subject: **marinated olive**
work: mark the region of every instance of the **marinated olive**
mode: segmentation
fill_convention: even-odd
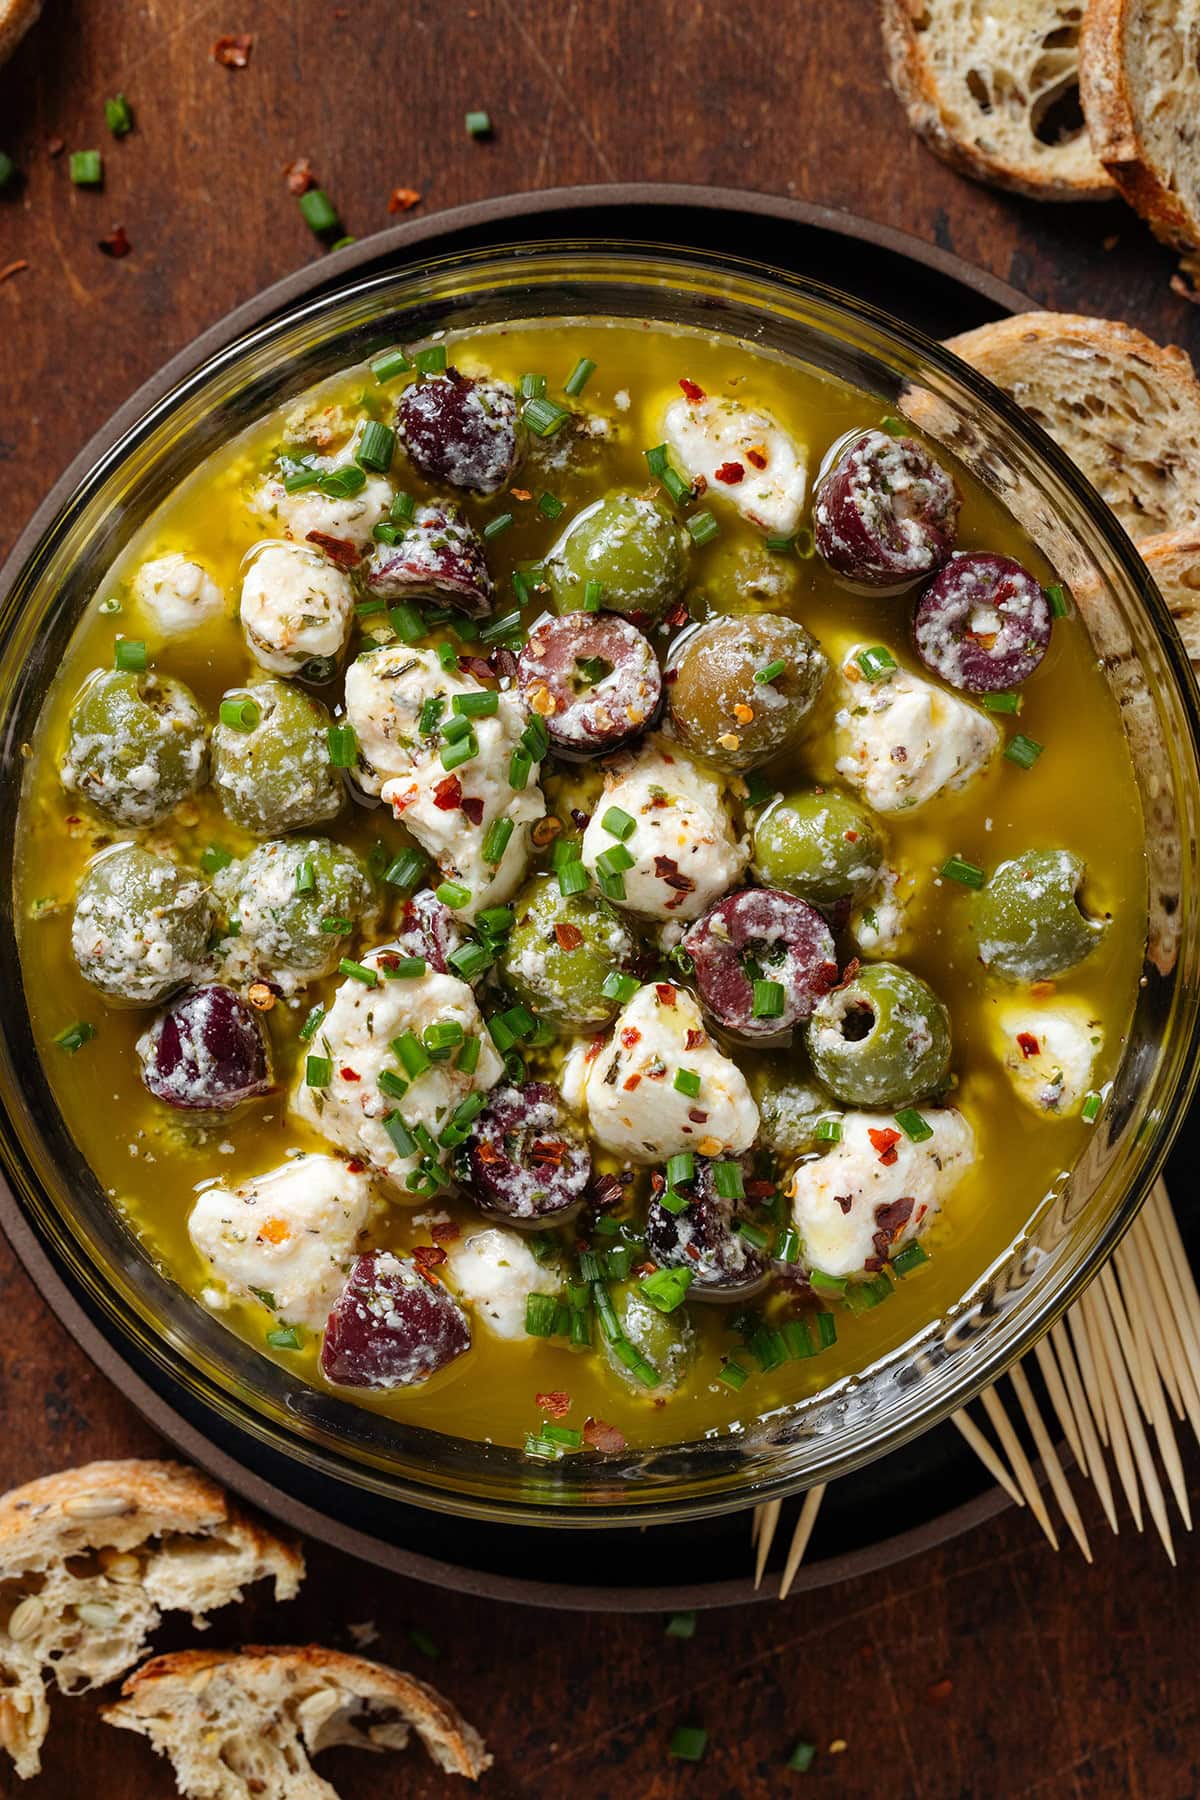
[[[814,496],[814,534],[818,551],[830,568],[846,579],[866,587],[896,591],[933,572],[945,562],[954,547],[961,498],[952,479],[917,441],[872,429],[853,438],[818,479]]]
[[[433,501],[417,507],[412,519],[395,545],[378,544],[360,571],[365,585],[372,595],[391,601],[431,601],[453,607],[471,617],[482,617],[491,611],[494,589],[479,537],[452,502]]]
[[[1002,863],[972,900],[972,925],[981,962],[1013,979],[1029,983],[1056,975],[1076,966],[1093,950],[1106,929],[1106,921],[1086,914],[1079,899],[1086,872],[1082,859],[1065,850],[1033,851]]]
[[[246,568],[241,589],[240,616],[250,653],[269,672],[327,683],[334,676],[347,643],[354,616],[354,593],[347,573],[319,550],[294,542],[269,542],[257,547]]]
[[[743,1188],[751,1175],[751,1158],[744,1157],[723,1165],[700,1161],[686,1209],[676,1214],[663,1204],[661,1194],[652,1199],[648,1210],[645,1236],[648,1253],[662,1267],[688,1268],[693,1278],[688,1290],[689,1299],[733,1300],[742,1298],[763,1285],[769,1276],[769,1258],[738,1229],[748,1215],[747,1199],[721,1196],[717,1191],[714,1171],[718,1166],[738,1170]]]
[[[448,956],[465,941],[465,935],[454,913],[439,900],[433,890],[427,888],[421,890],[406,901],[393,946],[401,955],[422,957],[430,968],[441,975],[449,972]]]
[[[652,645],[636,627],[615,614],[578,612],[540,621],[518,657],[519,690],[528,707],[542,718],[553,747],[561,753],[577,756],[616,750],[646,727],[655,714],[661,698],[662,680]]]
[[[159,822],[202,784],[208,769],[208,742],[203,717],[192,692],[179,680],[156,674],[112,670],[94,674],[83,686],[72,707],[60,773],[64,787],[77,794],[106,817],[124,826],[145,826]]]
[[[989,551],[954,554],[923,592],[916,608],[913,626],[915,647],[925,665],[953,687],[971,693],[995,692],[1017,687],[1035,671],[1049,647],[1052,623],[1051,607],[1040,584],[1015,560]]]
[[[462,1174],[480,1208],[515,1224],[539,1225],[559,1222],[574,1213],[581,1204],[591,1175],[591,1158],[585,1140],[567,1117],[557,1089],[548,1083],[533,1082],[520,1087],[504,1084],[490,1090],[487,1105],[476,1121],[462,1159]]]
[[[396,433],[414,465],[427,480],[489,496],[504,487],[516,467],[520,449],[516,397],[512,386],[501,380],[468,378],[451,366],[443,373],[418,381],[403,392],[396,409]]]
[[[683,947],[694,962],[696,982],[703,1004],[719,1023],[744,1036],[770,1036],[790,1029],[809,1016],[817,1000],[828,991],[839,976],[833,937],[822,915],[807,902],[773,889],[751,888],[730,896],[713,907],[683,938]]]
[[[682,592],[687,572],[687,538],[677,523],[653,500],[629,491],[617,491],[592,504],[575,517],[547,559],[546,571],[558,610],[563,613],[583,609],[589,584],[598,584],[602,607],[634,618],[656,619]]]
[[[441,1283],[427,1279],[414,1259],[379,1250],[359,1256],[328,1319],[320,1354],[321,1373],[332,1385],[383,1390],[419,1385],[471,1347],[471,1331],[465,1311]]]
[[[833,1122],[841,1110],[831,1094],[813,1080],[794,1075],[790,1067],[773,1062],[756,1072],[752,1080],[752,1091],[759,1109],[760,1123],[759,1141],[781,1158],[790,1159],[809,1155],[827,1141],[817,1134],[822,1121]]]
[[[178,1109],[225,1112],[271,1089],[271,1077],[268,1050],[260,1015],[229,987],[213,984],[191,990],[174,1000],[142,1036],[137,1043],[144,1083],[155,1098]]]
[[[815,1074],[836,1097],[850,1105],[888,1107],[919,1099],[938,1087],[948,1072],[951,1047],[949,1016],[943,1003],[921,978],[896,964],[885,962],[867,965],[818,1003],[807,1025],[807,1042]]]
[[[719,766],[734,770],[749,770],[796,743],[828,672],[828,661],[811,635],[797,622],[780,615],[762,614],[737,618],[717,618],[689,633],[673,648],[667,676],[668,702],[673,730],[684,743]]]
[[[373,903],[371,879],[356,855],[344,846],[324,840],[289,839],[260,845],[243,861],[222,872],[217,884],[241,926],[235,942],[237,957],[249,956],[263,969],[310,981],[332,973],[345,953],[345,945]]]
[[[884,869],[885,845],[870,811],[837,790],[825,789],[783,796],[772,803],[757,817],[753,827],[753,866],[760,880],[769,887],[780,888],[825,909],[863,898],[878,885]]]
[[[339,774],[331,763],[327,736],[331,721],[328,711],[314,696],[282,680],[269,679],[227,692],[222,702],[231,719],[237,709],[240,723],[219,722],[213,730],[213,784],[228,818],[261,838],[313,826],[337,817],[345,804],[345,789]]]
[[[609,1293],[621,1337],[612,1340],[602,1326],[599,1336],[611,1368],[631,1389],[649,1400],[667,1397],[681,1387],[696,1353],[695,1333],[682,1307],[667,1314],[658,1310],[641,1292],[637,1281],[615,1285]]]
[[[540,877],[529,883],[512,903],[516,918],[501,960],[505,980],[519,999],[555,1024],[583,1030],[605,1024],[616,1013],[618,1001],[604,994],[604,983],[611,974],[631,970],[638,958],[638,941],[614,908],[603,898],[589,891],[563,896],[554,877]]]
[[[214,913],[203,881],[166,858],[133,844],[120,844],[99,855],[86,871],[78,890],[72,927],[72,948],[83,977],[110,997],[144,1005],[156,1004],[193,977],[204,958]]]

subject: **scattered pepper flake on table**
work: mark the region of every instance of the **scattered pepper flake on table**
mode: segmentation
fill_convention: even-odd
[[[392,214],[409,211],[421,203],[423,197],[421,193],[413,188],[402,186],[398,186],[392,189],[388,202],[388,212]]]
[[[98,249],[107,256],[114,259],[121,259],[128,255],[133,248],[123,225],[116,225],[108,235],[97,242]]]
[[[215,41],[211,51],[211,58],[221,66],[231,69],[244,69],[249,63],[254,37],[250,34],[228,34],[220,37]]]
[[[316,185],[316,177],[309,159],[301,156],[283,167],[283,175],[289,192],[297,197]]]

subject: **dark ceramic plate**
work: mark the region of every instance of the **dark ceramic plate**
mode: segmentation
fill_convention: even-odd
[[[207,1416],[157,1368],[108,1333],[4,1190],[0,1195],[0,1221],[48,1303],[101,1368],[168,1439],[231,1488],[302,1531],[375,1563],[430,1583],[514,1601],[576,1609],[665,1610],[739,1603],[753,1598],[749,1511],[673,1526],[581,1531],[492,1526],[380,1501],[356,1489],[313,1476]],[[1031,306],[1026,296],[948,253],[890,228],[825,208],[734,190],[638,185],[571,189],[506,197],[401,225],[299,271],[215,325],[141,390],[69,468],[17,544],[11,566],[18,566],[77,481],[127,425],[196,366],[246,331],[356,276],[477,247],[568,237],[720,250],[830,283],[939,338]],[[837,1482],[826,1498],[795,1590],[813,1589],[891,1564],[964,1531],[1009,1504],[952,1427],[944,1424],[905,1448]],[[1180,1134],[1168,1169],[1181,1191],[1200,1144],[1200,1117]],[[762,1598],[773,1597],[799,1503],[786,1505]]]

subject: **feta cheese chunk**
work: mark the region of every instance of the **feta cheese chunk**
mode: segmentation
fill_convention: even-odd
[[[582,860],[595,881],[599,857],[618,842],[604,828],[602,819],[611,806],[623,810],[635,820],[635,829],[621,845],[635,861],[622,872],[626,898],[615,903],[646,918],[694,920],[738,882],[750,855],[747,843],[735,837],[722,781],[661,733],[644,738],[636,753],[619,758],[606,773],[603,795],[593,811],[581,843]]]
[[[843,1115],[841,1140],[824,1155],[800,1164],[792,1182],[793,1220],[802,1241],[805,1265],[832,1276],[857,1278],[877,1272],[895,1252],[924,1233],[974,1158],[974,1132],[963,1114],[955,1109],[928,1109],[922,1115],[932,1129],[932,1136],[915,1144],[898,1128],[891,1113],[848,1112]]]
[[[222,616],[226,605],[223,590],[203,565],[179,552],[171,552],[143,564],[132,578],[133,599],[154,629],[165,636],[183,633]]]
[[[493,1227],[447,1246],[450,1281],[461,1299],[471,1305],[482,1324],[494,1337],[526,1342],[526,1301],[532,1293],[557,1294],[561,1283],[558,1270],[538,1264],[526,1240],[517,1232]]]
[[[907,929],[907,907],[913,896],[914,882],[910,872],[884,867],[878,888],[851,916],[848,927],[861,953],[872,958],[892,958],[899,949]]]
[[[441,702],[440,724],[454,717],[456,699],[489,692],[469,674],[443,670],[434,651],[394,645],[356,658],[346,673],[346,713],[357,734],[361,760],[354,776],[367,793],[379,794],[420,845],[434,857],[443,875],[468,887],[471,899],[457,912],[464,919],[510,898],[520,884],[529,862],[527,828],[545,814],[544,796],[534,774],[517,790],[509,782],[510,763],[528,720],[516,692],[498,692],[496,713],[470,717],[478,753],[449,773],[441,761],[442,738],[436,729],[422,736],[420,721],[425,704]],[[491,825],[505,819],[513,828],[498,864],[486,862],[483,853]]]
[[[331,1062],[330,1082],[324,1087],[308,1086],[304,1061],[291,1100],[291,1113],[353,1158],[366,1162],[393,1186],[393,1197],[415,1204],[427,1197],[406,1185],[428,1151],[415,1142],[411,1153],[389,1133],[385,1119],[396,1114],[410,1138],[422,1127],[434,1143],[444,1133],[456,1108],[473,1092],[490,1090],[504,1069],[485,1029],[470,986],[454,977],[428,971],[419,978],[390,978],[381,971],[381,958],[391,959],[397,953],[382,945],[365,956],[363,966],[381,975],[375,987],[351,976],[342,983],[308,1050]],[[457,1069],[454,1055],[410,1077],[391,1044],[406,1035],[419,1040],[431,1025],[452,1021],[479,1041],[479,1060],[472,1074]],[[385,1069],[410,1085],[399,1098],[381,1092],[378,1079]],[[436,1145],[436,1162],[445,1164],[450,1148]]]
[[[994,722],[972,705],[901,667],[887,678],[871,682],[856,659],[864,646],[858,645],[843,660],[844,699],[835,717],[841,746],[836,765],[838,773],[858,787],[867,803],[881,813],[919,806],[942,792],[961,788],[985,767],[1000,743],[1000,733]]]
[[[769,534],[789,535],[798,528],[806,494],[807,454],[768,413],[745,406],[738,398],[700,395],[696,398],[681,396],[668,407],[664,419],[664,437],[676,463],[692,482],[704,478],[707,499],[725,498],[750,522]]]
[[[321,1330],[341,1290],[369,1220],[371,1192],[368,1180],[331,1155],[298,1154],[277,1168],[230,1188],[215,1183],[199,1193],[189,1219],[189,1232],[196,1249],[209,1261],[216,1276],[241,1298],[262,1300],[285,1322]]]
[[[335,664],[346,646],[354,615],[354,595],[348,576],[318,551],[300,544],[267,542],[254,551],[242,582],[240,616],[251,654],[262,667],[282,675],[296,675],[312,660]]]
[[[371,547],[373,528],[388,517],[393,495],[391,483],[382,474],[368,474],[363,485],[355,493],[342,497],[327,495],[314,486],[289,495],[281,478],[269,476],[251,497],[250,510],[268,527],[303,544],[313,532],[351,544],[361,552]],[[314,464],[332,473],[343,468],[359,469],[353,458],[360,433],[356,433],[354,440],[334,457],[313,457]]]
[[[1020,1099],[1038,1113],[1064,1117],[1075,1112],[1092,1086],[1094,1061],[1103,1043],[1103,1028],[1083,1003],[1067,1000],[1045,1007],[1023,1000],[997,1003],[992,1025],[997,1052]]]
[[[742,1072],[710,1040],[697,1004],[686,991],[664,982],[641,987],[617,1017],[608,1042],[571,1052],[561,1085],[567,1104],[586,1114],[590,1134],[601,1146],[636,1163],[655,1164],[678,1152],[692,1150],[707,1158],[744,1151],[754,1143],[759,1123],[758,1110]]]

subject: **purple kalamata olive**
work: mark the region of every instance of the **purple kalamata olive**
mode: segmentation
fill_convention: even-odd
[[[972,552],[953,555],[924,591],[915,610],[913,630],[917,652],[927,667],[954,688],[970,693],[998,692],[1018,687],[1037,669],[1049,646],[1052,627],[1052,610],[1040,583],[1016,561],[998,553]]]
[[[453,503],[437,501],[417,506],[412,519],[395,545],[378,544],[360,570],[363,581],[371,595],[390,601],[432,600],[455,608],[471,617],[482,617],[491,611],[494,589],[479,537]]]
[[[615,614],[574,612],[539,622],[520,654],[518,676],[522,699],[543,719],[554,748],[572,756],[599,754],[616,749],[647,728],[656,713],[662,694],[661,674],[651,643],[635,626]]]
[[[406,900],[394,943],[389,946],[403,956],[424,958],[429,968],[440,974],[449,973],[448,956],[465,942],[464,931],[453,913],[437,897],[433,890],[425,888]]]
[[[752,1181],[750,1159],[745,1157],[721,1163],[697,1161],[694,1181],[684,1186],[678,1197],[689,1199],[686,1208],[677,1214],[664,1205],[661,1193],[653,1198],[648,1209],[645,1238],[648,1253],[660,1267],[688,1268],[694,1277],[688,1291],[689,1299],[736,1300],[765,1285],[771,1267],[766,1254],[738,1230],[749,1212],[745,1191]],[[717,1192],[717,1169],[735,1170],[743,1194],[727,1197]]]
[[[585,1142],[567,1116],[555,1087],[536,1082],[522,1086],[502,1085],[492,1089],[488,1104],[476,1120],[462,1159],[464,1179],[482,1210],[518,1225],[562,1221],[582,1204],[591,1174],[591,1159]]]
[[[767,888],[747,888],[724,898],[688,930],[682,946],[694,963],[696,984],[703,1004],[718,1023],[746,1037],[766,1037],[788,1030],[808,1018],[817,1002],[839,979],[834,940],[825,918],[813,905],[784,892]]]
[[[416,1259],[381,1250],[359,1256],[327,1321],[320,1356],[321,1371],[327,1381],[338,1386],[379,1389],[415,1386],[470,1349],[471,1334],[467,1316],[458,1302],[434,1276],[423,1273]]]
[[[933,573],[947,560],[954,546],[961,497],[952,478],[917,441],[875,429],[863,432],[846,445],[816,482],[813,516],[816,548],[829,567],[848,581],[870,588],[897,591]]]
[[[510,384],[496,379],[467,377],[452,368],[413,384],[402,393],[396,409],[396,432],[415,467],[427,480],[484,495],[494,494],[506,485],[516,467],[520,449],[516,395]]]
[[[272,1086],[269,1052],[260,1016],[250,1004],[229,987],[216,984],[190,989],[171,1002],[140,1038],[137,1045],[145,1085],[155,1098],[178,1109],[198,1111],[228,1111],[246,1100],[269,1092]]]

